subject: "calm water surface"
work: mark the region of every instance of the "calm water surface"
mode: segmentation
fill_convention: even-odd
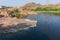
[[[18,33],[14,33],[10,34],[12,33],[8,34],[0,34],[0,40],[60,40],[60,17],[58,16],[48,15],[43,13],[41,14],[35,15],[31,15],[28,17],[26,17],[33,20],[37,20],[38,23],[37,24],[36,28],[32,28],[26,31],[16,32]]]

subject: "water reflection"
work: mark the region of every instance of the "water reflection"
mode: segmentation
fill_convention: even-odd
[[[58,16],[49,15],[45,14],[41,14],[39,15],[38,15],[35,17],[38,22],[37,26],[37,30],[41,31],[43,33],[47,36],[49,36],[47,37],[51,39],[49,40],[60,40],[59,36],[60,38],[60,17]],[[32,19],[33,19],[33,18],[32,17]]]

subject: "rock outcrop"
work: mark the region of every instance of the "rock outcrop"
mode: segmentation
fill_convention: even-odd
[[[22,30],[26,30],[30,28],[31,27],[36,27],[36,21],[34,21],[27,19],[20,19],[7,17],[8,18],[0,18],[0,33],[6,32],[4,33],[9,32],[16,32]]]

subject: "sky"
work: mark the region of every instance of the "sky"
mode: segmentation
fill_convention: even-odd
[[[30,2],[34,2],[42,4],[46,4],[47,2],[47,0],[0,0],[0,6],[21,6],[25,5],[25,4]],[[54,3],[52,4],[60,3],[60,0],[49,0],[51,4]]]

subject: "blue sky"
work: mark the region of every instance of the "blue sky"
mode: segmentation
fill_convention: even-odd
[[[46,4],[47,2],[47,0],[0,0],[0,6],[4,5],[5,6],[22,6],[29,2],[34,2],[42,4]],[[60,0],[50,0],[50,3],[60,3]]]

